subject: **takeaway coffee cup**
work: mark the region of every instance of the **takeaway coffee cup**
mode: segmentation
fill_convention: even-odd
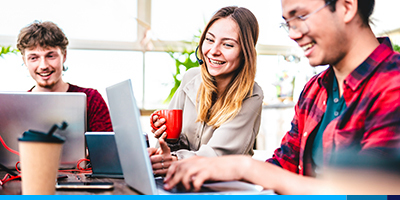
[[[19,147],[21,171],[22,191],[23,195],[55,195],[55,185],[61,156],[62,146],[65,140],[58,136],[52,134],[58,128],[65,129],[67,125],[65,122],[61,128],[56,125],[53,126],[48,133],[39,132],[39,131],[30,130],[23,133],[22,137],[19,138]]]
[[[160,118],[165,118],[166,131],[167,135],[166,140],[168,142],[176,142],[179,138],[180,134],[182,130],[182,109],[166,109],[164,110],[160,110],[156,111],[151,115],[150,120],[152,128],[156,130],[158,129],[153,123],[153,116],[157,115],[159,119]]]

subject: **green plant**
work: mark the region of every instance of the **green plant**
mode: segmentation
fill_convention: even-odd
[[[195,59],[194,60],[194,61],[190,58],[194,56],[195,51],[191,50],[191,51],[186,50],[182,52],[174,52],[172,51],[166,52],[175,60],[176,70],[174,74],[172,74],[174,79],[174,85],[170,92],[169,96],[167,98],[164,102],[164,103],[168,103],[172,98],[176,91],[180,85],[181,81],[181,70],[185,70],[186,71],[194,67],[198,67],[199,65]]]
[[[395,44],[393,47],[394,51],[400,52],[400,46]]]
[[[3,57],[3,55],[10,53],[18,54],[16,53],[19,52],[19,50],[17,49],[12,49],[11,46],[6,46],[8,47],[2,46],[0,45],[1,50],[0,53],[0,57],[4,58]]]
[[[172,74],[174,81],[174,85],[170,92],[168,96],[164,101],[164,103],[169,103],[176,91],[179,87],[181,83],[182,74],[181,70],[185,70],[186,71],[194,67],[198,67],[199,65],[196,59],[195,58],[195,51],[193,50],[187,50],[187,49],[182,52],[168,51],[167,52],[170,56],[172,58],[175,60],[176,69],[174,74]],[[195,49],[198,44],[200,37],[202,31],[199,29],[198,31],[198,35],[194,35],[191,42],[184,42],[186,43],[190,43],[193,48],[191,49]]]

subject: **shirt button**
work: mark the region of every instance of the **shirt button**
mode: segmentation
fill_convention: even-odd
[[[338,98],[334,98],[334,103],[338,103],[339,99]]]
[[[304,132],[303,135],[303,137],[306,137],[307,136],[307,132]]]
[[[301,170],[302,170],[302,168],[299,164],[298,166],[298,169]]]
[[[323,101],[323,105],[326,105],[326,103],[327,102]]]
[[[199,135],[197,135],[197,138],[199,138]]]
[[[338,110],[337,112],[336,110],[334,113],[334,117],[335,115],[337,117],[339,114]]]

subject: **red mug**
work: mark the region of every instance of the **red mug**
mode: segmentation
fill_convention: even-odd
[[[165,122],[166,128],[165,132],[167,133],[166,141],[171,142],[175,142],[178,140],[182,130],[182,109],[168,109],[164,110],[158,110],[153,113],[150,118],[150,123],[153,129],[157,130],[158,129],[153,123],[153,116],[157,115],[159,119],[163,117],[166,121]]]

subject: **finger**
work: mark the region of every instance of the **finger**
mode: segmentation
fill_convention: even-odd
[[[209,179],[209,176],[207,172],[203,172],[201,171],[195,176],[193,176],[191,177],[192,185],[194,189],[194,191],[200,191],[201,188],[205,181]]]
[[[152,163],[152,166],[153,172],[162,168],[159,167],[159,163]]]
[[[153,123],[157,121],[158,117],[158,115],[153,115],[153,118],[152,119]]]
[[[167,165],[171,165],[171,164],[173,160],[172,156],[171,155],[155,154],[150,157],[151,163],[159,163],[163,162],[166,163],[170,163]]]
[[[163,153],[162,149],[160,148],[158,148],[156,152],[157,155],[162,155]]]
[[[162,125],[159,129],[154,131],[153,134],[154,132],[155,136],[154,134],[155,138],[160,138],[161,137],[164,132],[165,134],[166,127],[167,129],[166,125]]]
[[[168,171],[168,169],[156,169],[158,170],[153,170],[153,173],[154,175],[165,176],[165,175]]]
[[[177,162],[173,162],[175,163],[171,163],[170,168],[169,166],[168,171],[165,178],[164,177],[164,182],[168,182],[170,178],[171,179],[172,178],[176,170]]]
[[[166,176],[164,179],[164,188],[167,190],[169,190],[173,188],[179,183],[181,182],[182,176],[184,173],[184,171],[178,169],[181,163],[182,162],[174,162],[169,168]]]
[[[160,147],[164,155],[170,155],[170,149],[164,139],[165,139],[167,135],[165,132],[159,139],[159,141]]]
[[[147,148],[147,149],[149,156],[150,156],[154,155],[157,151],[157,148]]]
[[[192,181],[193,177],[197,176],[196,175],[195,171],[188,169],[190,170],[186,170],[186,173],[182,175],[181,182],[183,186],[184,186],[187,191],[188,189],[188,191],[192,189]]]
[[[170,164],[163,162],[156,162],[158,163],[153,163],[152,166],[153,170],[158,170],[169,169],[167,168],[171,165]]]
[[[150,117],[150,127],[153,129],[150,131],[154,133],[156,130],[154,126],[156,125],[154,123],[158,120],[158,116],[153,114],[155,114],[155,112],[153,112]]]
[[[161,162],[160,158],[159,160],[159,155],[152,155],[151,157],[150,155],[150,160],[152,164],[155,164]]]
[[[155,127],[159,127],[164,124],[166,120],[164,119],[166,118],[160,118],[159,120],[153,121],[153,123]],[[153,118],[154,120],[154,117]]]
[[[160,136],[160,140],[161,139],[165,140],[167,136],[167,133],[165,132]]]

